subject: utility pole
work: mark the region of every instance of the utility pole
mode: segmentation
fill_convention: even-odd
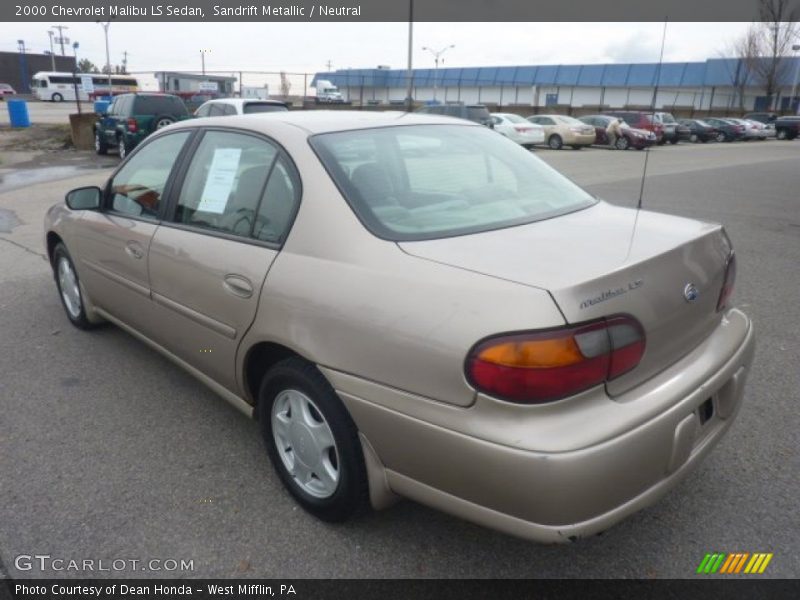
[[[30,91],[29,83],[29,79],[27,70],[26,53],[26,46],[24,40],[18,40],[18,46],[20,53],[20,65],[23,87],[24,85],[23,91],[27,92]]]
[[[69,40],[63,36],[63,30],[69,28],[68,26],[54,25],[53,28],[58,29],[59,33],[58,38],[55,40],[59,43],[61,47],[61,52],[62,56],[65,56],[65,43],[69,43]]]
[[[123,74],[127,73],[127,65],[128,51],[123,51],[122,70]]]
[[[79,42],[74,42],[72,45],[74,58],[73,77],[73,83],[76,103],[78,114],[82,114],[78,85],[78,78],[77,74],[78,70],[77,63],[78,63],[77,56],[77,50],[79,46]]]
[[[51,69],[54,73],[56,70],[55,60],[54,45],[54,39],[53,41],[54,33],[51,29],[47,31],[49,37],[50,45]]]
[[[329,58],[328,60],[325,64],[327,68],[327,72],[329,73],[332,72],[333,63],[332,62]]]

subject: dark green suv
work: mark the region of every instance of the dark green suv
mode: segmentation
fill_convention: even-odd
[[[117,148],[121,159],[152,132],[175,122],[190,118],[189,112],[181,99],[176,95],[153,93],[135,93],[116,96],[95,125],[95,149],[98,154],[106,154],[110,148]]]

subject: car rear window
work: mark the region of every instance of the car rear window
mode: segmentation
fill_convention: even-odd
[[[177,115],[187,115],[188,113],[184,103],[178,98],[174,96],[137,96],[136,100],[134,113],[139,114],[158,115],[162,114]]]
[[[378,237],[396,241],[432,239],[492,230],[536,221],[586,208],[596,202],[593,197],[526,150],[489,129],[467,125],[415,125],[318,134],[309,138],[312,146],[350,205],[365,226]]]
[[[285,112],[289,110],[286,106],[264,102],[249,102],[244,104],[243,111],[244,114],[262,113],[269,112]]]
[[[513,123],[518,123],[527,124],[530,122],[518,115],[512,114],[502,114],[498,115],[505,118],[509,121]]]
[[[483,106],[468,106],[466,118],[473,121],[488,121],[490,118],[490,114],[487,108]]]

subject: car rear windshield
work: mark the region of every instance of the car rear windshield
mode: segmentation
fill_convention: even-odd
[[[188,113],[184,104],[178,97],[172,96],[137,96],[135,105],[134,114],[161,115],[161,114],[176,115],[187,115]]]
[[[593,197],[526,150],[490,129],[466,125],[413,125],[319,134],[310,138],[311,144],[353,210],[368,229],[379,237],[395,241],[409,241],[439,238],[480,232],[533,222],[586,208],[596,202]]]
[[[486,121],[490,119],[490,114],[487,108],[483,106],[467,106],[467,119],[474,121]]]
[[[561,123],[573,126],[578,125],[584,125],[584,123],[577,119],[573,117],[569,116],[560,115],[554,118]]]
[[[531,123],[519,115],[511,114],[502,114],[499,115],[505,118],[509,121],[513,123],[529,124]]]
[[[667,123],[671,124],[676,123],[676,121],[673,116],[669,113],[665,113],[661,114],[661,119],[662,123]]]
[[[244,104],[243,110],[244,114],[271,112],[283,112],[288,111],[287,107],[283,105],[261,102],[251,102]]]

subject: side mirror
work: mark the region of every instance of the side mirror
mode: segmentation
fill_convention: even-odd
[[[75,189],[67,193],[64,201],[71,210],[96,210],[100,208],[100,204],[102,193],[101,188],[94,186],[89,187],[84,187]]]

